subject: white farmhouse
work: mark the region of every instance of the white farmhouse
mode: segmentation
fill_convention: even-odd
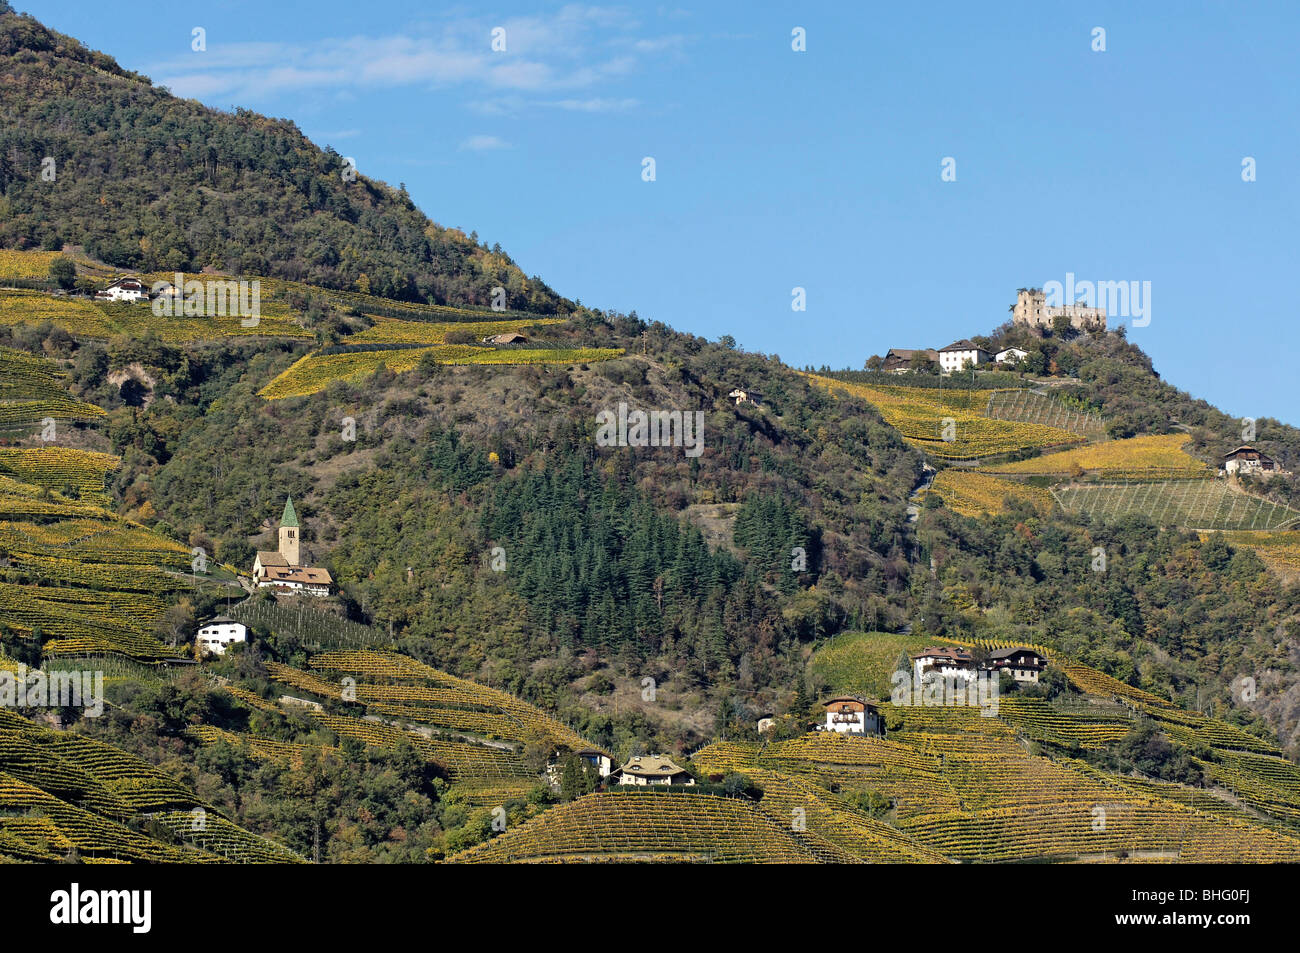
[[[916,681],[923,682],[927,673],[935,673],[944,678],[960,678],[968,681],[976,677],[976,663],[971,653],[966,649],[951,647],[928,647],[911,656],[914,665]]]
[[[826,712],[826,722],[823,730],[841,733],[878,735],[883,736],[885,732],[883,719],[875,705],[856,695],[847,695],[831,698],[822,703]]]
[[[966,338],[939,350],[938,354],[941,372],[947,374],[964,369],[969,366],[976,366],[990,361],[990,353]]]
[[[1029,358],[1029,352],[1021,348],[1012,346],[1001,350],[996,353],[995,358],[996,363],[1009,363],[1014,364]]]
[[[1253,474],[1262,476],[1289,475],[1287,471],[1281,470],[1273,459],[1253,446],[1243,445],[1226,454],[1220,467],[1222,471],[1230,475],[1245,474]]]
[[[200,654],[223,655],[230,644],[247,642],[247,628],[244,624],[225,616],[217,616],[204,623],[197,632],[196,643]]]
[[[97,297],[118,301],[133,301],[148,300],[149,296],[149,289],[140,278],[133,276],[125,276],[114,281],[103,291],[98,293]]]

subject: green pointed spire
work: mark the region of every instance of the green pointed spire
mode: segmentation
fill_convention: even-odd
[[[280,525],[283,527],[299,527],[299,522],[290,496],[287,498]]]

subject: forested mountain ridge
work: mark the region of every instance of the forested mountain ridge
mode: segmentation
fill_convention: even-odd
[[[156,403],[134,420],[145,455],[128,453],[119,481],[133,486],[180,535],[201,534],[221,556],[244,561],[275,512],[278,491],[292,489],[304,520],[307,545],[325,553],[361,612],[418,643],[423,658],[533,696],[531,669],[541,659],[592,653],[626,672],[677,669],[686,683],[714,692],[744,671],[744,690],[769,696],[799,670],[797,645],[846,624],[886,627],[904,624],[908,567],[915,554],[904,529],[906,497],[919,477],[920,463],[866,406],[853,416],[780,364],[617,316],[570,332],[609,343],[648,336],[654,355],[564,368],[422,368],[270,404],[244,385],[234,388],[183,429],[166,421],[173,409]],[[592,440],[592,420],[623,402],[634,408],[705,407],[704,453],[692,460],[678,448],[598,448]],[[763,409],[736,407],[724,394],[740,383],[765,392]],[[357,440],[344,441],[335,425],[347,415],[358,420]],[[489,553],[502,548],[507,571],[489,569]],[[805,552],[800,570],[792,571],[796,546]],[[700,529],[723,534],[707,546]],[[582,667],[566,662],[566,681]]]
[[[282,343],[111,347],[14,330],[15,343],[68,354],[78,395],[107,407],[106,442],[124,458],[112,480],[124,511],[240,567],[265,545],[287,492],[297,501],[307,548],[330,568],[352,610],[434,665],[504,687],[589,725],[594,712],[629,711],[610,688],[650,676],[723,720],[791,703],[809,649],[844,629],[895,630],[907,624],[931,638],[992,638],[1058,646],[1121,680],[1186,704],[1206,705],[1294,744],[1294,621],[1300,614],[1300,593],[1247,549],[1135,515],[1106,521],[1019,506],[978,520],[951,511],[932,496],[911,525],[904,509],[924,460],[867,401],[829,394],[777,362],[622,316],[592,314],[548,332],[564,340],[628,347],[628,356],[589,365],[451,368],[430,360],[403,374],[385,371],[305,397],[269,401],[257,394],[299,352]],[[620,405],[703,409],[705,452],[693,460],[677,448],[598,447],[593,440],[597,413]],[[156,381],[148,407],[131,406],[109,375],[135,361]],[[699,741],[699,716],[659,710],[668,745]],[[1258,672],[1261,698],[1247,709],[1231,704],[1232,680]],[[763,394],[762,406],[737,405],[725,395],[738,386]],[[1116,360],[1096,341],[1090,359],[1101,374]],[[1107,552],[1109,572],[1089,571],[1098,545]],[[356,440],[343,439],[342,421],[356,420]],[[506,571],[491,569],[491,553],[500,547]]]
[[[243,108],[229,114],[174,96],[104,55],[17,13],[6,3],[0,6],[0,109],[0,247],[59,249],[68,240],[84,245],[90,254],[124,270],[196,272],[206,268],[236,275],[268,275],[392,298],[487,307],[495,287],[504,288],[506,307],[542,313],[570,310],[572,306],[537,278],[527,278],[498,246],[491,249],[458,230],[440,227],[422,215],[406,193],[349,168],[341,155],[308,142],[292,121],[262,117]]]

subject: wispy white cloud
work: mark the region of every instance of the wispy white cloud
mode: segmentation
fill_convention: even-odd
[[[459,146],[460,150],[473,151],[489,151],[509,148],[509,143],[494,135],[474,135],[462,141]]]
[[[482,90],[472,109],[504,115],[540,103],[529,100],[549,95],[552,106],[596,112],[633,107],[636,100],[614,96],[602,87],[633,74],[647,59],[681,46],[685,39],[677,34],[664,37],[645,36],[634,10],[572,3],[546,15],[506,18],[498,22],[486,17],[443,19],[412,25],[407,32],[376,36],[360,35],[307,42],[273,41],[209,44],[207,49],[154,64],[148,71],[177,95],[232,103],[256,103],[283,93],[298,91],[334,92],[404,87],[447,88],[461,85]],[[493,31],[497,26],[505,30],[505,51],[492,50]],[[589,96],[564,96],[588,91]]]
[[[597,113],[626,111],[634,108],[639,105],[639,100],[632,98],[609,98],[596,97],[583,99],[566,99],[544,102],[542,105],[573,111]]]

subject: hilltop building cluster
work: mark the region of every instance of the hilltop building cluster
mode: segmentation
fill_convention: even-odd
[[[992,352],[968,339],[961,339],[943,348],[891,348],[883,358],[880,369],[886,373],[902,374],[937,366],[941,374],[946,375],[987,364],[1015,365],[1031,356],[1027,349],[1012,346]],[[1010,308],[1014,324],[1035,329],[1040,332],[1054,330],[1058,317],[1067,319],[1071,328],[1078,331],[1105,331],[1107,327],[1106,309],[1081,303],[1050,305],[1042,288],[1020,288],[1017,294],[1017,300]]]
[[[1029,356],[1029,351],[1013,346],[996,352],[991,352],[968,339],[962,339],[940,349],[913,349],[891,348],[886,354],[881,365],[881,370],[887,373],[904,374],[932,365],[938,365],[940,373],[946,376],[955,372],[990,363],[1013,365]]]

